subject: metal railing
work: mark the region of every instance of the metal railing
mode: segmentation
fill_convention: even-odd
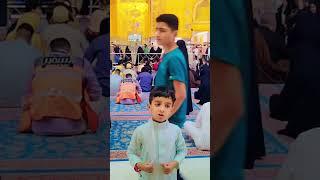
[[[161,57],[162,53],[134,53],[134,52],[129,54],[125,53],[110,53],[110,58],[113,64],[118,64],[119,60],[123,60],[123,59],[131,57],[131,61],[134,65],[135,64],[139,65],[143,59],[147,58],[148,60],[152,61],[156,58],[158,57],[159,58]],[[188,53],[189,58],[189,62],[190,64],[192,59],[193,61],[195,58],[195,54],[193,53]],[[202,54],[202,57],[207,58],[208,58],[208,54]],[[120,59],[115,59],[118,58]],[[138,59],[138,63],[137,61]],[[117,56],[119,57],[116,57]]]

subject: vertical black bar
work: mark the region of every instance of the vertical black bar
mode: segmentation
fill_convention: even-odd
[[[262,124],[261,112],[259,100],[259,93],[256,76],[257,72],[256,65],[257,62],[255,54],[256,54],[255,40],[254,33],[255,35],[253,21],[254,20],[253,13],[252,0],[247,0],[247,6],[248,26],[248,30],[250,35],[249,38],[251,52],[251,56],[250,61],[251,59],[250,68],[251,74],[249,86],[249,92],[250,96],[248,98],[248,125],[247,130],[248,130],[247,134],[248,134],[246,153],[245,168],[248,169],[254,168],[254,164],[255,160],[266,155],[264,140]]]
[[[1,0],[0,3],[0,27],[3,26],[7,26],[7,1],[5,0]]]

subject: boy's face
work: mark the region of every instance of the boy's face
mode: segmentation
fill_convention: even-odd
[[[159,122],[163,122],[167,120],[169,117],[172,111],[173,106],[173,102],[171,98],[161,97],[154,97],[151,103],[148,107],[149,107],[149,111],[151,112],[152,118],[154,120]]]
[[[175,38],[177,34],[177,30],[172,30],[166,23],[162,22],[157,22],[156,27],[156,36],[157,44],[160,45],[164,46],[171,43],[175,41]]]

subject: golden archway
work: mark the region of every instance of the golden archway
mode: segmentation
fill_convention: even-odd
[[[116,41],[119,43],[127,43],[129,35],[136,34],[141,35],[142,43],[154,36],[154,32],[156,23],[155,20],[158,15],[165,13],[171,13],[177,15],[179,19],[179,29],[178,36],[185,39],[191,39],[193,32],[210,31],[210,0],[188,0],[184,1],[178,0],[111,0],[110,5],[111,41]]]

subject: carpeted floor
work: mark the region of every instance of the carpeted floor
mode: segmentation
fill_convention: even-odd
[[[289,144],[293,141],[293,139],[283,136],[278,135],[277,132],[278,130],[283,128],[287,123],[279,121],[273,119],[269,117],[269,99],[272,94],[279,93],[284,85],[274,84],[261,84],[259,87],[260,98],[261,112],[263,126],[265,133],[265,139],[267,154],[263,159],[256,161],[254,169],[246,171],[246,180],[272,180],[276,177],[278,172],[282,165],[282,164],[286,159],[288,151]],[[268,143],[270,140],[274,142],[273,144]]]
[[[100,128],[96,134],[92,134],[90,133],[76,136],[56,137],[37,136],[32,134],[21,134],[17,133],[16,120],[1,120],[0,125],[1,129],[0,134],[0,175],[24,175],[59,174],[63,173],[67,176],[71,174],[82,173],[94,173],[96,177],[104,177],[107,171],[109,166],[106,162],[107,150],[108,148],[106,140],[106,126]]]

